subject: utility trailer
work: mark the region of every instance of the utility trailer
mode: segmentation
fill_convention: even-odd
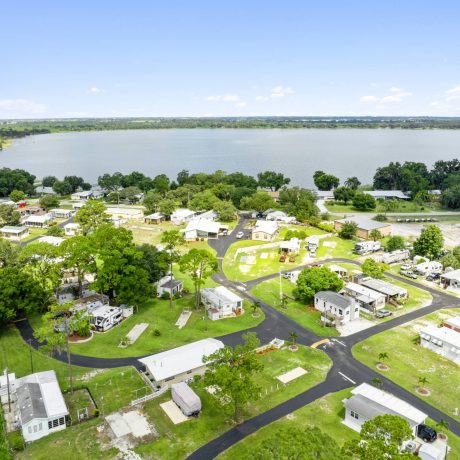
[[[171,385],[171,389],[172,399],[186,416],[197,416],[201,410],[201,401],[199,396],[184,382],[179,383]]]

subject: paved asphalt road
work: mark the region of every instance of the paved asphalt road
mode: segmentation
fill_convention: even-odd
[[[200,448],[190,455],[189,459],[212,459],[234,444],[263,427],[327,394],[336,392],[363,382],[371,382],[374,377],[382,380],[384,389],[405,400],[425,413],[436,422],[443,419],[449,422],[449,429],[460,437],[460,423],[375,371],[354,359],[350,350],[354,345],[378,333],[388,330],[445,307],[460,308],[460,300],[436,290],[423,286],[407,279],[402,280],[407,283],[428,291],[433,295],[433,302],[429,305],[346,337],[330,338],[330,342],[320,347],[331,359],[333,363],[325,381],[306,391],[234,427]],[[242,335],[246,332],[255,331],[263,344],[275,338],[289,339],[289,333],[294,330],[298,336],[298,342],[308,346],[326,337],[320,337],[304,328],[269,305],[255,298],[249,291],[255,284],[280,275],[276,274],[266,276],[244,283],[234,282],[227,279],[222,271],[213,278],[219,283],[236,290],[250,302],[258,301],[265,314],[265,320],[257,326],[249,330],[234,333],[219,337],[226,345],[234,346],[242,341]],[[138,357],[116,358],[98,358],[72,354],[72,362],[76,365],[94,368],[110,368],[129,365],[139,368]],[[226,237],[208,242],[216,251],[222,269],[222,259],[230,245],[236,241],[236,233],[243,230],[246,220],[242,219],[236,228]],[[28,321],[24,319],[17,322],[17,326],[24,340],[29,341],[35,349],[39,346],[33,335],[33,331]],[[359,264],[355,261],[346,259],[329,259],[328,261],[352,263]],[[63,354],[55,354],[54,358],[65,362],[67,357]],[[395,275],[387,274],[394,279],[403,279]]]

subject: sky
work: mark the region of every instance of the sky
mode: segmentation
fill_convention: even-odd
[[[325,2],[309,0],[122,0],[42,0],[0,1],[2,60],[0,71],[0,118],[207,116],[426,116],[460,116],[460,2],[456,0],[406,0],[402,1],[332,0]]]

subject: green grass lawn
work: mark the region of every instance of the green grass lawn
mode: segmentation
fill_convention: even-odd
[[[356,259],[360,256],[354,253],[355,241],[351,240],[347,240],[340,238],[336,236],[329,236],[329,237],[320,239],[320,243],[319,247],[317,251],[317,259],[336,258],[341,258]]]
[[[379,353],[388,352],[389,358],[385,363],[390,366],[390,370],[381,373],[416,395],[415,389],[418,384],[418,377],[425,377],[429,380],[425,386],[431,391],[431,395],[424,398],[429,403],[460,421],[460,416],[454,417],[453,408],[459,405],[453,402],[458,400],[459,366],[429,350],[413,343],[413,339],[418,336],[418,331],[424,326],[430,323],[439,324],[442,317],[459,315],[457,310],[442,310],[405,325],[376,335],[354,346],[353,356],[375,370]]]
[[[361,211],[357,209],[350,203],[346,205],[339,202],[327,201],[325,205],[329,212],[334,214],[353,213],[371,212],[380,213],[385,213],[385,209],[381,201],[377,201],[377,206],[375,210],[367,211]],[[405,201],[401,200],[397,202],[398,206],[395,210],[390,212],[404,213],[413,212],[427,213],[442,210],[434,204],[425,204],[421,206],[411,201]]]
[[[21,242],[27,242],[34,238],[38,236],[42,236],[42,235],[46,234],[47,229],[45,228],[29,228],[29,236],[21,240]]]
[[[171,310],[168,301],[156,299],[148,302],[138,309],[139,311],[108,332],[95,334],[92,340],[85,343],[72,344],[71,348],[73,353],[90,356],[116,357],[145,355],[155,353],[208,337],[214,337],[223,335],[256,326],[264,319],[263,313],[259,318],[253,318],[248,304],[244,303],[246,311],[242,316],[215,321],[204,320],[204,310],[195,311],[191,297],[176,300]],[[145,322],[149,323],[149,327],[142,334],[135,343],[125,348],[118,348],[119,343],[136,324]],[[192,309],[192,315],[184,328],[179,329],[174,325],[184,307]],[[157,328],[160,332],[160,337],[153,334]]]
[[[320,319],[320,312],[307,309],[305,303],[289,298],[284,309],[280,305],[280,294],[279,277],[260,283],[255,287],[251,291],[254,295],[275,308],[282,313],[295,321],[305,328],[310,330],[318,335],[325,336],[338,336],[339,334],[335,328],[322,326]],[[282,278],[282,283],[283,293],[292,298],[295,285],[288,280]]]
[[[157,400],[146,403],[145,408],[160,435],[159,439],[151,443],[139,446],[136,450],[143,458],[170,459],[182,459],[202,445],[234,426],[231,411],[227,410],[205,390],[200,382],[194,384],[194,388],[201,398],[203,409],[199,417],[175,426],[164,413],[159,404],[171,398],[169,392]],[[256,378],[262,389],[262,398],[245,406],[241,415],[245,419],[256,415],[312,387],[324,379],[330,367],[330,361],[324,353],[304,347],[300,347],[297,352],[293,353],[286,349],[272,352],[260,357],[265,366],[262,373]],[[305,368],[309,373],[292,381],[284,386],[275,377],[299,366]]]

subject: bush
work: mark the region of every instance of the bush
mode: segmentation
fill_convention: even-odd
[[[161,299],[165,300],[169,300],[170,298],[170,294],[167,292],[163,292],[160,297]]]
[[[100,414],[100,412],[98,408],[95,408],[93,411],[93,415],[94,417],[98,417]]]
[[[153,334],[153,335],[157,337],[161,335],[161,333],[159,329],[154,329]]]
[[[9,447],[15,451],[22,451],[24,450],[25,446],[24,440],[21,432],[19,431],[13,431],[8,434]]]
[[[333,224],[325,223],[319,223],[316,227],[322,230],[327,232],[332,233],[334,232],[334,228]]]
[[[383,214],[377,214],[373,219],[373,220],[381,222],[384,222],[388,220],[387,217]]]

